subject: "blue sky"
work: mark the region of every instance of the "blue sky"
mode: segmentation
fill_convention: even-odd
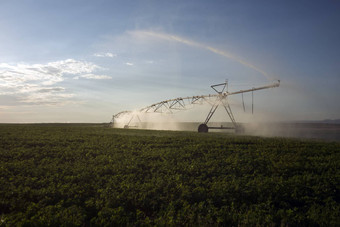
[[[126,110],[138,109],[169,98],[213,93],[209,85],[229,79],[230,91],[268,84],[280,78],[282,84],[279,88],[256,92],[255,97],[256,113],[259,119],[282,120],[315,120],[340,118],[339,92],[340,76],[340,1],[152,1],[83,1],[1,0],[0,5],[0,122],[109,122],[113,114]],[[238,114],[240,97],[231,97],[237,119],[242,120],[243,114]],[[199,110],[204,115],[210,108]],[[247,96],[247,105],[251,105]]]

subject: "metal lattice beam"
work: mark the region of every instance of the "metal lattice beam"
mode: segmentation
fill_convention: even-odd
[[[191,106],[199,104],[208,103],[212,106],[210,110],[204,123],[206,125],[214,114],[219,105],[223,105],[223,106],[236,129],[237,125],[229,104],[227,100],[228,96],[250,92],[266,89],[272,88],[279,87],[280,83],[280,79],[278,82],[268,85],[244,90],[240,90],[235,92],[228,92],[228,82],[212,85],[211,88],[216,91],[217,94],[212,94],[196,96],[186,97],[181,97],[162,101],[143,108],[136,112],[128,111],[123,111],[113,115],[112,122],[113,124],[116,119],[133,114],[127,125],[127,127],[136,114],[140,122],[138,113],[173,113],[173,111],[177,111],[186,110]],[[217,87],[223,88],[218,91]]]

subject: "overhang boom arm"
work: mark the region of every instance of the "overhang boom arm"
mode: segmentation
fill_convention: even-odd
[[[279,81],[275,83],[270,85],[254,88],[249,89],[245,90],[242,90],[234,92],[228,92],[222,93],[227,96],[230,95],[240,94],[243,93],[255,91],[265,89],[277,87],[279,87],[280,83],[280,80],[277,80]]]
[[[155,112],[162,107],[169,109],[179,109],[174,105],[176,104],[180,105],[180,110],[184,110],[186,105],[183,100],[189,100],[189,105],[192,104],[196,104],[204,101],[209,103],[209,98],[218,97],[224,97],[224,98],[230,95],[240,94],[243,93],[272,88],[277,87],[279,87],[280,83],[280,79],[279,81],[273,84],[260,87],[253,88],[245,90],[241,90],[233,92],[226,92],[215,94],[204,95],[187,97],[181,97],[167,100],[150,105],[139,110],[140,113]],[[113,116],[113,118],[118,118],[126,114],[130,114],[133,112],[131,111],[123,111]],[[214,86],[224,85],[224,82],[223,84],[213,85]],[[164,105],[167,104],[169,105]]]

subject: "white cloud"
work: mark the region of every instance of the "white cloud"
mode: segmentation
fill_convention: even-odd
[[[112,79],[112,77],[111,76],[103,75],[88,74],[84,74],[84,75],[74,77],[73,79],[85,78],[86,79],[94,79],[99,80],[108,79]]]
[[[111,57],[109,58],[117,57],[117,55],[112,53],[106,52],[108,53],[95,53],[94,56],[97,57]]]
[[[23,85],[24,83],[33,82],[38,83],[44,85],[51,85],[63,81],[63,75],[67,74],[71,74],[75,75],[83,73],[90,73],[97,69],[101,68],[93,63],[83,61],[79,61],[72,59],[68,59],[66,60],[52,62],[45,64],[20,64],[12,65],[4,63],[0,63],[0,82],[2,87],[11,88],[15,88],[19,85]]]
[[[126,65],[131,66],[135,65],[134,64],[130,62],[126,62]]]
[[[55,84],[64,80],[64,75],[78,75],[82,74],[96,76],[91,72],[101,68],[93,63],[84,61],[80,61],[72,59],[50,62],[46,64],[22,64],[24,63],[14,64],[0,63],[0,95],[8,95],[15,96],[21,103],[48,104],[46,103],[55,104],[60,103],[74,96],[73,94],[67,92],[65,88],[52,86]],[[102,78],[104,76],[98,76],[98,78]]]
[[[12,106],[10,106],[0,105],[0,110],[7,110],[12,108]]]
[[[55,92],[51,91],[53,92],[45,92],[39,93],[41,92],[32,93],[21,99],[21,102],[26,104],[30,104],[49,105],[62,105],[68,103],[70,98],[74,97],[74,94],[66,93]]]
[[[61,87],[46,87],[48,88],[43,88],[37,91],[40,93],[45,93],[56,92],[60,92],[65,91],[65,88]]]

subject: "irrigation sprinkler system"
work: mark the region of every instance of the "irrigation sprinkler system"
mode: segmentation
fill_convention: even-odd
[[[172,113],[175,111],[187,110],[194,105],[198,104],[209,103],[211,106],[210,110],[204,122],[198,126],[198,132],[207,133],[211,129],[232,129],[236,132],[242,132],[243,130],[242,126],[236,122],[230,106],[228,102],[228,96],[239,94],[242,94],[243,109],[245,110],[244,102],[243,97],[243,93],[252,93],[252,114],[253,112],[253,95],[254,91],[272,88],[279,87],[280,83],[280,80],[272,84],[264,86],[258,87],[254,87],[249,89],[232,92],[228,92],[228,81],[220,84],[212,85],[210,86],[217,94],[212,94],[197,96],[185,97],[181,97],[167,100],[159,102],[143,108],[137,111],[123,111],[113,115],[111,123],[114,126],[117,121],[122,118],[127,119],[125,123],[124,128],[138,127],[130,125],[133,119],[137,119],[140,123],[141,121],[139,115],[145,113]],[[208,126],[209,121],[216,111],[219,106],[223,106],[227,113],[231,121],[233,127],[216,127]]]

